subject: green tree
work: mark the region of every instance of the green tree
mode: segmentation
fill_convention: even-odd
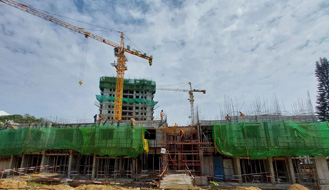
[[[318,82],[318,87],[317,85],[318,91],[317,99],[316,104],[317,102],[316,108],[316,112],[318,116],[321,121],[328,121],[329,119],[329,64],[327,59],[325,58],[320,58],[320,59],[319,63],[317,60],[316,65],[315,74],[317,78]]]
[[[10,115],[0,116],[0,122],[4,123],[5,121],[10,120],[11,120],[17,123],[41,123],[45,122],[45,119],[41,118],[37,118],[33,116],[32,116],[29,114],[24,114],[24,116],[20,115]]]

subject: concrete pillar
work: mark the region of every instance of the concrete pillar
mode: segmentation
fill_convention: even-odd
[[[315,167],[316,169],[317,178],[320,188],[320,190],[328,190],[329,188],[329,173],[327,161],[325,156],[314,156]]]
[[[40,166],[40,172],[42,172],[43,168],[44,170],[46,156],[45,153],[45,151],[42,151],[42,156]]]
[[[68,167],[68,178],[70,178],[71,174],[72,163],[73,155],[73,151],[71,150],[69,151],[70,155],[69,153]]]
[[[119,174],[121,178],[121,174],[123,169],[123,159],[124,158],[120,157],[119,164]]]
[[[203,165],[202,161],[204,160],[203,152],[200,148],[199,151],[199,155],[201,167],[201,175],[205,173],[205,167],[207,166]]]
[[[242,183],[242,176],[241,169],[240,158],[238,157],[233,157],[234,172],[237,177],[238,182],[241,183]]]
[[[292,160],[292,158],[290,157],[287,158],[288,162],[288,166],[290,175],[290,181],[292,184],[296,183],[296,180],[294,168]]]
[[[136,178],[137,175],[135,174],[137,173],[136,170],[136,158],[133,158],[132,163],[132,178]]]
[[[9,167],[11,170],[14,166],[14,155],[11,155],[9,166]]]
[[[92,173],[92,176],[91,177],[93,181],[95,179],[96,165],[96,154],[94,154],[93,159]]]
[[[118,158],[115,158],[115,165],[114,170],[117,172],[119,170],[118,163]]]
[[[273,158],[271,157],[268,158],[268,163],[270,172],[271,182],[273,184],[275,184],[275,174],[273,164]]]
[[[21,165],[20,163],[20,168],[23,168],[25,164],[25,161],[26,157],[24,153],[22,156]]]

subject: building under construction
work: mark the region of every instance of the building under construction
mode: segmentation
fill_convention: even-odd
[[[133,118],[138,121],[146,121],[153,120],[154,109],[153,108],[157,102],[153,101],[154,95],[156,91],[156,85],[154,81],[147,80],[143,79],[125,79],[124,82],[123,100],[122,107],[122,120],[129,120]],[[100,87],[101,95],[96,95],[97,99],[100,103],[100,115],[105,119],[109,120],[113,120],[114,110],[114,106],[116,83],[116,77],[101,77],[99,87]]]
[[[219,187],[254,186],[271,189],[287,189],[292,183],[300,183],[312,189],[329,189],[329,175],[327,159],[329,155],[329,129],[328,122],[319,122],[313,113],[285,116],[276,105],[274,112],[260,111],[262,104],[255,103],[256,109],[248,114],[243,114],[229,105],[225,105],[227,109],[221,109],[222,115],[227,116],[220,120],[203,121],[194,116],[193,99],[193,91],[190,85],[191,116],[192,121],[190,126],[168,126],[165,115],[159,120],[154,120],[154,107],[157,102],[153,100],[156,89],[155,82],[147,80],[132,80],[124,79],[124,73],[127,68],[125,53],[147,60],[151,66],[153,57],[136,50],[131,50],[129,46],[125,46],[123,32],[120,32],[120,45],[90,32],[28,6],[11,0],[1,0],[1,2],[31,14],[92,39],[113,47],[117,62],[113,64],[117,72],[117,77],[101,77],[100,82],[100,95],[96,95],[100,110],[98,121],[91,123],[64,124],[54,123],[35,124],[31,123],[15,126],[8,124],[7,128],[0,130],[0,178],[8,178],[27,175],[33,173],[39,174],[39,181],[53,181],[69,183],[118,183],[143,186],[159,187],[163,189],[193,189],[194,185],[205,186],[211,184]],[[46,173],[51,175],[40,175]]]
[[[102,77],[100,81],[100,89],[101,95],[96,96],[100,104],[100,114],[105,118],[94,123],[60,124],[56,123],[34,124],[20,124],[17,129],[7,128],[0,131],[0,177],[4,178],[32,173],[52,173],[58,176],[49,178],[45,177],[38,180],[49,181],[66,179],[68,183],[116,183],[153,187],[158,186],[163,189],[174,188],[192,188],[196,185],[205,186],[211,183],[224,188],[245,185],[273,189],[285,189],[294,183],[299,183],[314,189],[327,189],[329,185],[329,173],[326,158],[329,153],[329,127],[327,122],[319,122],[315,115],[285,116],[281,114],[239,115],[231,115],[229,119],[217,120],[200,120],[196,117],[195,125],[185,126],[168,126],[165,117],[160,120],[153,120],[154,107],[156,103],[153,99],[155,91],[155,82],[146,80],[125,80],[124,99],[122,121],[112,121],[113,90],[116,78]],[[131,117],[137,120],[131,123]]]

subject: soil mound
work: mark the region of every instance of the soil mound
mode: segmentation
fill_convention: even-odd
[[[293,184],[293,186],[292,184],[288,190],[309,190],[309,189],[299,184]]]

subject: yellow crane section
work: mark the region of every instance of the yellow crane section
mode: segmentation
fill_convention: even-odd
[[[188,99],[190,103],[191,109],[191,125],[194,125],[195,124],[194,113],[194,96],[193,92],[203,92],[201,93],[206,94],[206,90],[204,90],[192,89],[192,85],[191,82],[189,82],[190,90],[185,89],[181,89],[165,88],[157,88],[157,90],[170,91],[175,91],[188,92],[189,94],[189,99]]]
[[[73,31],[79,33],[83,35],[87,38],[91,38],[98,41],[111,46],[115,48],[114,50],[117,57],[117,62],[114,66],[117,72],[116,85],[115,97],[114,108],[114,115],[113,120],[121,120],[122,110],[123,87],[124,75],[125,70],[127,70],[125,52],[139,57],[145,59],[149,61],[150,67],[152,64],[153,57],[149,56],[144,53],[143,54],[137,51],[131,50],[129,48],[125,48],[124,43],[124,35],[122,31],[118,31],[121,35],[121,40],[120,45],[113,42],[102,37],[87,31],[80,27],[75,26],[49,15],[39,11],[35,9],[24,4],[19,3],[12,0],[0,0],[0,2],[4,3],[18,9],[39,17]],[[83,83],[81,82],[80,86]]]

